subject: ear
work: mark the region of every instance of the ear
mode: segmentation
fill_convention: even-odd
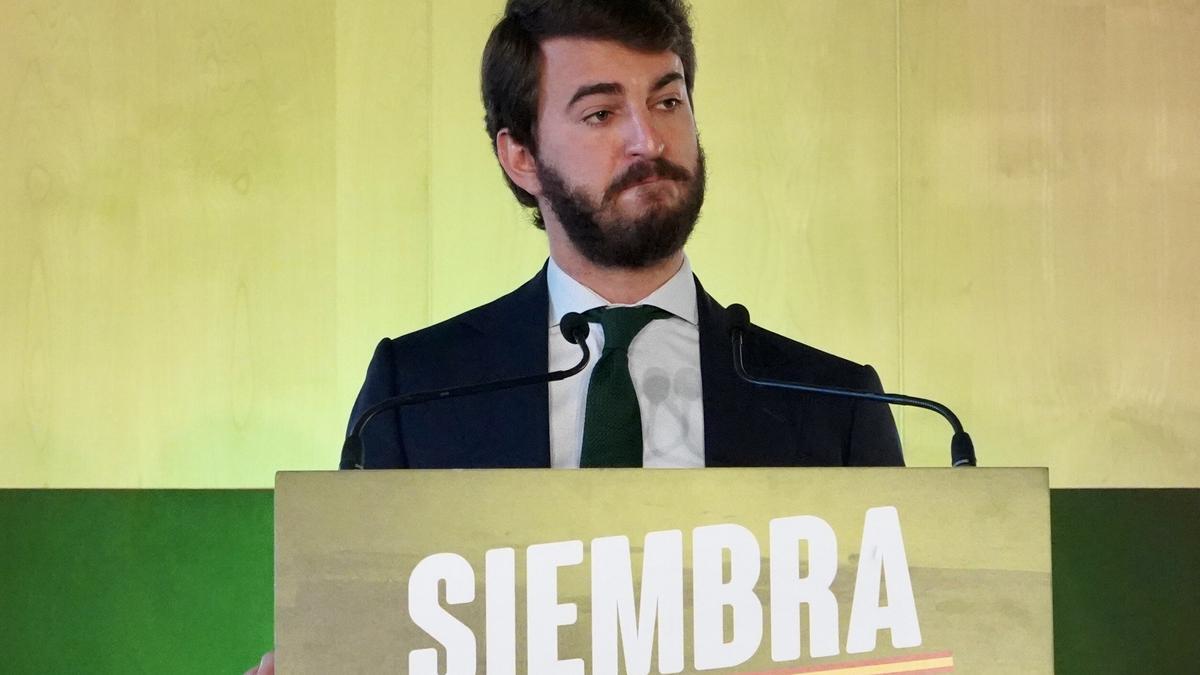
[[[537,177],[537,161],[530,149],[515,140],[507,128],[497,132],[496,143],[497,157],[503,169],[511,180],[518,186],[536,197],[540,197],[541,193],[540,182]]]

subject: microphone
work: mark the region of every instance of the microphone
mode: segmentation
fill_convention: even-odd
[[[900,405],[919,407],[937,412],[949,422],[954,431],[951,447],[952,467],[976,466],[976,458],[972,440],[963,428],[958,418],[947,406],[932,400],[899,394],[869,392],[835,387],[829,387],[754,377],[746,373],[743,357],[744,337],[751,324],[748,311],[743,305],[733,304],[728,307],[731,318],[731,336],[735,370],[742,380],[760,386],[824,395],[848,397]]]
[[[569,369],[449,388],[401,395],[385,399],[367,409],[359,416],[343,445],[342,454],[343,462],[350,458],[352,462],[348,468],[363,469],[365,462],[365,450],[362,439],[363,430],[376,415],[387,410],[425,402],[478,394],[537,384],[543,384],[568,378],[580,372],[590,360],[590,351],[586,342],[591,328],[587,320],[580,313],[571,312],[564,315],[559,323],[562,335],[569,343],[578,345],[581,350],[581,360]]]

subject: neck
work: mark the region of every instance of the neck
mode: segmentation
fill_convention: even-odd
[[[679,271],[683,261],[682,249],[663,260],[646,267],[633,269],[604,267],[596,265],[582,256],[564,237],[550,235],[550,255],[561,269],[576,281],[592,290],[609,302],[615,304],[633,304],[643,299],[664,284]]]

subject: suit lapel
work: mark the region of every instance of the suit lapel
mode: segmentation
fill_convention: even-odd
[[[696,281],[700,356],[703,399],[705,467],[737,466],[736,450],[740,425],[736,422],[741,416],[744,399],[739,393],[739,382],[734,371],[730,344],[728,340],[729,325],[725,310],[705,292],[698,279]]]
[[[767,396],[739,378],[734,370],[729,316],[725,309],[709,295],[696,280],[705,441],[705,465],[709,467],[782,466],[794,464],[794,442],[786,435],[787,427],[797,421],[784,419],[765,405]],[[747,353],[747,368],[753,371],[761,367],[753,353]],[[752,335],[747,343],[747,352],[756,351],[755,342]]]
[[[533,279],[511,293],[497,300],[473,318],[472,325],[487,336],[486,342],[495,354],[484,362],[496,365],[494,370],[483,380],[515,377],[547,371],[549,365],[548,350],[548,294],[545,265]],[[503,453],[505,465],[517,468],[550,468],[548,385],[518,387],[495,399],[494,419],[503,420],[503,426],[493,430],[486,442],[495,446],[497,453]]]

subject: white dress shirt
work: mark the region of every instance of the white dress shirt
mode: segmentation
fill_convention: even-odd
[[[643,446],[643,467],[704,467],[703,413],[696,289],[689,261],[685,258],[676,275],[635,305],[652,305],[673,314],[668,318],[651,321],[633,340],[628,350],[629,367],[641,414]],[[595,362],[601,354],[605,338],[600,323],[592,323],[587,342],[593,356],[581,374],[549,384],[549,410],[551,463],[554,468],[579,468],[588,385]],[[562,316],[570,312],[584,312],[597,307],[616,306],[566,274],[551,258],[546,266],[549,295],[549,370],[567,369],[579,361],[580,349],[562,338],[559,324]]]

